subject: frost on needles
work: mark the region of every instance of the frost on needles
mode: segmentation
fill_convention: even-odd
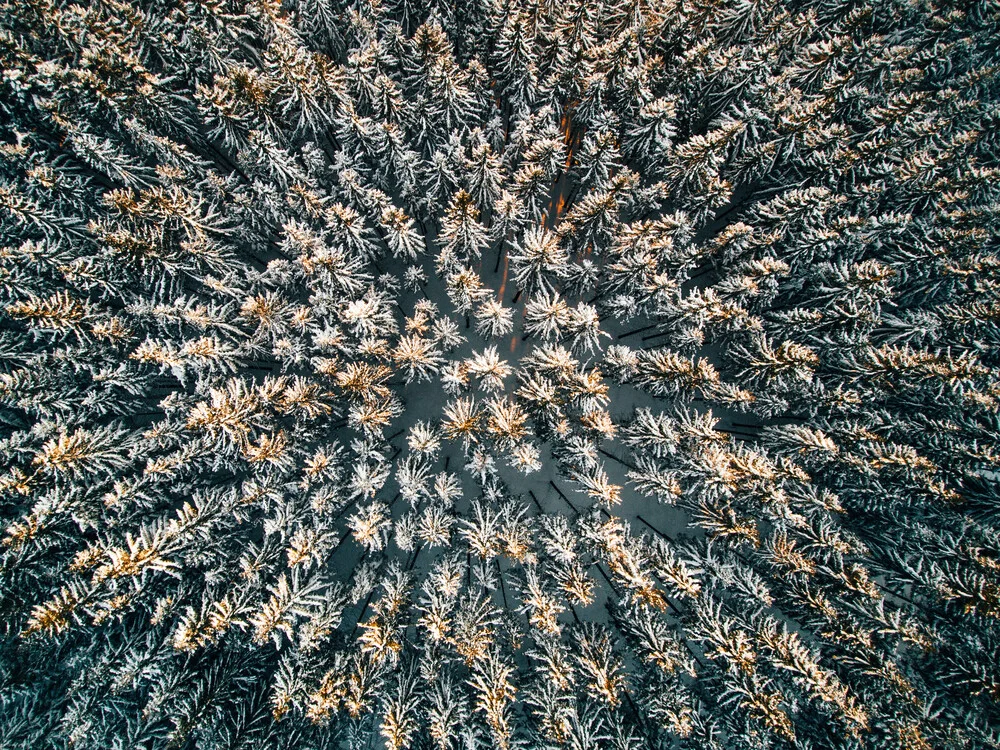
[[[381,748],[420,750],[976,750],[1000,745],[1000,218],[1000,4],[940,0],[625,0],[618,2],[359,0],[0,0],[0,747],[12,750],[307,750]]]

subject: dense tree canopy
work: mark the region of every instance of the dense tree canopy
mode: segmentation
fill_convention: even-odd
[[[0,747],[13,749],[432,748],[973,750],[1000,745],[1000,3],[923,0],[566,0],[284,0],[0,0]]]

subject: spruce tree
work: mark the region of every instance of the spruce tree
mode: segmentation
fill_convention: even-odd
[[[37,0],[2,3],[0,47],[0,748],[43,748],[940,748],[970,750],[1000,746],[999,267],[998,14],[996,4],[709,1],[665,3],[274,0],[204,3]]]

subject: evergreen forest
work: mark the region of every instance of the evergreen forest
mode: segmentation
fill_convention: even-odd
[[[983,750],[1000,746],[1000,0],[0,0],[0,749],[33,750]]]

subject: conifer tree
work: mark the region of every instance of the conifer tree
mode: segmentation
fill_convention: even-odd
[[[1000,610],[998,218],[997,57],[1000,17],[994,4],[804,2],[339,2],[188,3],[5,1],[0,14],[0,676],[0,748],[32,748],[940,748],[970,750],[1000,745]]]

